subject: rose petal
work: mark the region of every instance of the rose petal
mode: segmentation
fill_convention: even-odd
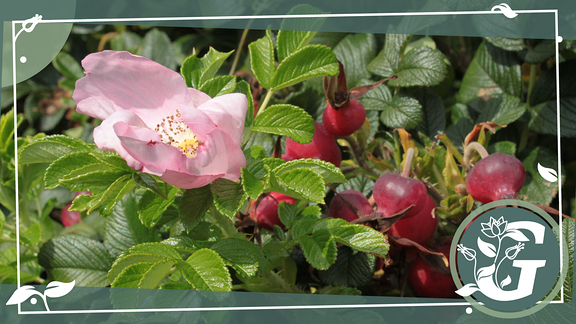
[[[198,109],[191,106],[180,105],[179,108],[182,117],[181,118],[197,137],[202,141],[206,141],[207,134],[213,131],[216,127],[216,125],[209,116],[202,111]]]
[[[170,170],[166,170],[166,172],[160,176],[161,179],[170,184],[179,188],[186,189],[198,188],[202,187],[223,176],[225,174],[209,174],[197,176],[195,175],[191,175],[187,173]]]
[[[188,88],[189,93],[190,91],[191,97],[191,101],[194,106],[194,107],[198,107],[202,104],[212,99],[210,96],[198,90],[192,88]]]
[[[144,165],[149,170],[155,173],[163,173],[167,170],[182,170],[181,166],[185,165],[186,156],[177,148],[166,144],[161,141],[159,135],[155,132],[147,128],[137,127],[131,126],[123,122],[117,122],[113,127],[116,134],[127,152],[135,159]]]
[[[113,128],[115,124],[119,122],[138,127],[147,127],[144,123],[133,111],[121,110],[112,114],[102,122],[102,124],[94,129],[93,134],[95,144],[102,150],[111,151],[116,151],[127,163],[130,167],[136,170],[142,169],[142,164],[131,156],[125,149]]]
[[[108,118],[107,114],[114,110],[124,109],[134,111],[151,128],[155,127],[158,120],[164,117],[175,114],[175,110],[180,103],[193,103],[193,98],[181,75],[151,60],[125,52],[104,51],[88,55],[81,63],[86,71],[86,76],[77,81],[73,97],[77,104],[79,111],[90,116],[102,119]],[[115,105],[105,109],[99,108],[91,102],[83,102],[89,98],[106,98]],[[199,102],[202,101],[198,95],[195,100]],[[104,104],[106,100],[100,100],[99,103]]]
[[[245,94],[233,93],[220,96],[204,103],[197,108],[205,113],[217,126],[230,134],[232,138],[239,143],[241,141],[247,108],[247,100]]]

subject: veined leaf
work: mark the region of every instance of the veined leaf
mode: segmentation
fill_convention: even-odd
[[[399,77],[388,82],[389,86],[399,87],[420,86],[432,86],[440,84],[448,74],[447,66],[445,62],[445,57],[440,51],[432,49],[426,46],[421,46],[407,52],[402,58],[395,73]]]
[[[252,70],[258,81],[265,89],[270,89],[271,85],[271,81],[275,71],[274,48],[272,41],[268,35],[267,35],[249,44],[250,63]]]
[[[208,249],[201,249],[192,254],[181,266],[184,278],[197,290],[222,291],[229,291],[232,289],[231,276],[222,259],[215,251]]]
[[[26,146],[22,148],[19,154],[19,163],[26,164],[52,162],[61,157],[69,153],[80,151],[86,151],[90,150],[90,146],[82,140],[62,135],[53,135],[38,139]]]
[[[347,182],[346,178],[339,168],[328,162],[322,160],[316,159],[297,159],[299,160],[294,160],[283,163],[272,170],[276,175],[282,174],[290,170],[298,168],[305,168],[313,171],[322,176],[325,182],[330,183],[342,183]]]
[[[215,205],[218,211],[230,218],[233,218],[240,209],[248,197],[243,190],[242,185],[232,181],[221,178],[219,178],[210,185]]]
[[[310,115],[301,108],[292,105],[282,104],[269,106],[266,110],[257,116],[251,129],[254,131],[287,136],[297,142],[302,144],[311,142],[314,132],[314,122]]]
[[[213,98],[219,96],[230,93],[234,92],[236,88],[236,76],[219,76],[209,80],[202,84],[199,90],[205,93]]]
[[[317,32],[315,32],[324,22],[326,18],[285,18],[282,22],[277,37],[278,60],[281,62],[292,53],[298,49],[307,45]],[[322,12],[316,8],[307,4],[301,4],[293,7],[287,14],[288,15],[322,14]]]

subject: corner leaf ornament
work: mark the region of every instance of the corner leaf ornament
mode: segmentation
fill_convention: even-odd
[[[44,302],[45,307],[48,312],[51,312],[48,306],[46,297],[55,298],[61,297],[67,295],[74,287],[75,281],[67,283],[56,281],[51,281],[46,287],[43,294],[37,291],[35,286],[28,285],[22,286],[15,291],[5,305],[16,305],[20,304],[24,302],[34,295],[40,296]],[[33,305],[37,303],[37,299],[33,297],[30,301]]]

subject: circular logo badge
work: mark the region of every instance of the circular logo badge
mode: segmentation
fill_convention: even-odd
[[[465,298],[475,307],[481,311],[493,316],[505,318],[515,318],[530,315],[543,307],[558,294],[567,270],[567,255],[562,259],[560,245],[554,231],[558,231],[558,225],[546,212],[527,202],[515,200],[500,200],[482,206],[469,215],[462,223],[457,232],[452,243],[450,260],[452,275],[458,288],[457,293]]]

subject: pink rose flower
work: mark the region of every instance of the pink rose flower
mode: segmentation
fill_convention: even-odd
[[[240,145],[247,108],[247,100],[244,94],[227,94],[212,99],[204,93],[187,87],[181,75],[151,60],[125,52],[105,51],[88,55],[82,62],[86,75],[77,81],[73,97],[77,104],[77,112],[103,120],[102,124],[94,129],[94,142],[101,150],[116,151],[132,169],[156,175],[171,185],[185,189],[202,187],[219,178],[235,181],[239,179],[242,167],[246,167],[246,161]]]

